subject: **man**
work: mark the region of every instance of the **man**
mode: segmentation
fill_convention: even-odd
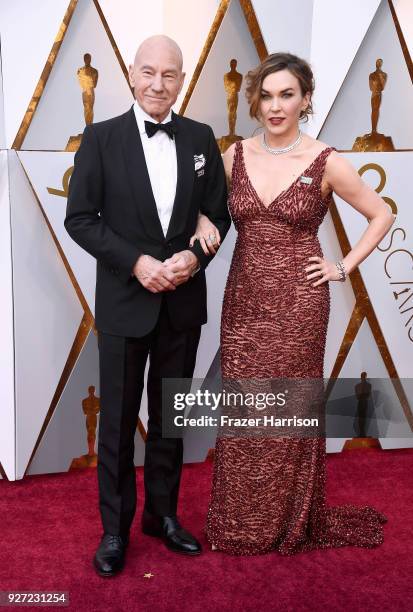
[[[148,354],[150,361],[147,384],[149,416],[144,469],[145,503],[142,518],[142,532],[161,538],[171,551],[188,554],[200,554],[200,543],[182,527],[176,515],[183,450],[182,439],[162,439],[161,400],[161,378],[192,377],[201,327],[207,321],[205,268],[210,260],[198,241],[188,247],[200,211],[215,225],[223,239],[230,226],[224,169],[211,127],[174,114],[171,110],[183,85],[182,54],[177,44],[166,36],[154,36],[142,43],[129,70],[129,79],[134,91],[135,103],[124,115],[85,127],[70,183],[65,227],[74,240],[97,259],[95,314],[99,348],[101,405],[98,452],[98,475],[100,507],[104,533],[94,559],[95,568],[100,575],[111,576],[123,567],[130,529],[136,508],[136,487],[134,462],[134,440]]]

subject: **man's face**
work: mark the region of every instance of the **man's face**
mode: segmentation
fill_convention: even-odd
[[[134,94],[138,103],[144,111],[160,123],[168,114],[176,100],[182,88],[185,75],[182,71],[180,59],[174,48],[167,44],[158,42],[144,45],[135,58],[135,63],[129,67],[129,81],[134,90]]]

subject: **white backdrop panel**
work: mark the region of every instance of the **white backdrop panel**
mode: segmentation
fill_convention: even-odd
[[[7,151],[0,151],[0,276],[2,280],[2,288],[0,304],[0,438],[0,461],[9,479],[15,480],[15,413],[14,390],[14,344],[13,321],[13,296],[11,246],[11,232],[10,213]]]
[[[237,71],[244,76],[248,70],[256,66],[259,62],[259,58],[246,23],[244,15],[238,1],[232,1],[222,22],[216,38],[204,66],[185,113],[189,117],[211,125],[217,138],[227,134],[229,130],[227,118],[227,101],[223,77],[230,69],[229,63],[232,58],[238,59]],[[250,135],[258,124],[250,119],[248,113],[248,107],[245,97],[245,80],[244,78],[239,96],[239,101],[237,115],[236,134],[246,137]]]
[[[308,60],[310,59],[311,39],[311,28],[314,0],[290,0],[286,3],[285,0],[251,0],[261,31],[262,35],[269,53],[279,52],[280,51],[293,53]]]
[[[59,472],[64,472],[69,470],[72,460],[88,453],[86,422],[82,407],[82,400],[88,396],[88,386],[95,386],[95,395],[99,398],[99,384],[96,336],[91,331],[76,362],[75,366],[65,387],[51,419],[43,435],[42,440],[28,470],[28,474],[35,474]]]
[[[355,303],[355,297],[350,282],[343,283],[331,281],[329,282],[330,296],[330,315],[328,324],[325,355],[324,362],[324,377],[330,377],[336,360],[339,349]],[[336,261],[342,258],[342,254],[330,212],[329,211],[319,229],[319,239],[324,256],[327,260]]]
[[[9,155],[12,234],[15,347],[16,433],[16,466],[17,478],[22,477],[57,386],[82,317],[83,311],[67,273],[16,153],[9,151]]]
[[[409,50],[410,58],[413,58],[413,18],[412,13],[413,9],[413,5],[411,0],[393,0],[393,4],[408,49]]]
[[[311,40],[311,55],[310,60],[315,75],[316,85],[314,97],[315,114],[311,120],[308,132],[317,137],[350,66],[381,1],[379,0],[347,0],[343,2],[339,0],[314,0]]]
[[[69,138],[83,132],[85,123],[83,114],[82,91],[77,79],[77,70],[84,65],[84,53],[90,53],[92,57],[91,65],[99,71],[99,77],[95,90],[94,123],[123,113],[133,102],[133,97],[95,6],[92,0],[79,0],[52,70],[22,146],[23,149],[48,150],[64,150]]]
[[[4,114],[4,107],[3,90],[2,67],[1,43],[1,37],[0,40],[0,150],[7,148],[6,139],[5,127]]]
[[[413,153],[354,153],[346,155],[357,169],[368,163],[376,163],[384,169],[387,178],[385,186],[380,195],[390,197],[397,203],[398,209],[397,218],[389,233],[378,247],[359,266],[368,294],[397,370],[399,377],[413,377],[413,322],[408,320],[412,317],[413,308],[406,313],[401,312],[406,308],[413,307],[413,301],[410,297],[404,308],[400,309],[402,301],[413,295],[413,284],[412,265],[413,255],[409,246],[413,232],[413,216],[410,191],[406,191],[406,178],[411,172],[413,160]],[[337,207],[349,240],[353,247],[367,227],[367,221],[353,208],[337,197]],[[362,178],[374,188],[378,185],[378,173],[369,169]],[[390,278],[385,273],[386,259],[391,254],[387,267]],[[396,298],[395,293],[403,290],[403,294]],[[402,248],[408,252],[398,251]]]
[[[3,72],[5,107],[5,119],[7,148],[11,147],[38,81],[69,3],[69,0],[55,0],[51,1],[43,0],[1,0],[0,5],[0,33],[2,41]]]
[[[369,87],[369,76],[376,68],[376,59],[383,59],[382,69],[388,76],[386,85],[382,95],[378,131],[392,137],[395,148],[400,149],[413,148],[413,123],[411,119],[413,104],[413,87],[387,1],[384,1],[380,6],[367,33],[321,131],[320,138],[342,150],[351,150],[355,138],[371,131],[371,93]],[[324,97],[324,87],[321,91]]]
[[[164,0],[164,28],[163,32],[177,41],[182,50],[184,59],[184,69],[186,76],[182,91],[177,100],[175,108],[179,109],[188,88],[218,8],[221,0],[204,0],[201,2],[189,2],[186,0]],[[239,0],[231,0],[237,4]]]
[[[357,379],[360,375],[362,371],[366,371],[369,377],[387,377],[388,375],[384,364],[367,321],[365,319],[360,328],[356,338],[351,347],[344,364],[340,372],[340,378],[352,378]],[[335,437],[327,439],[327,452],[340,452],[348,438]],[[340,398],[340,386],[335,386],[329,400],[337,400]],[[336,415],[336,419],[340,424],[340,415]],[[344,403],[343,408],[345,412],[346,407]]]
[[[96,274],[96,260],[72,240],[64,226],[64,221],[66,213],[67,198],[48,192],[48,188],[62,190],[62,180],[66,171],[73,166],[74,153],[22,151],[18,154],[33,186],[60,245],[61,246],[83,294],[93,314],[94,312],[94,298]]]
[[[150,0],[150,2],[131,0],[100,0],[99,4],[105,17],[111,32],[126,66],[133,62],[134,56],[138,46],[145,38],[155,34],[163,33],[163,8],[164,0]]]
[[[358,378],[364,370],[367,374],[367,378],[372,385],[372,394],[374,409],[372,415],[381,429],[377,430],[375,423],[371,423],[372,430],[366,433],[376,438],[378,431],[385,433],[385,437],[379,437],[382,448],[389,448],[413,447],[413,434],[404,414],[400,401],[389,379],[388,372],[367,320],[364,320],[353,343],[340,375],[344,378]],[[409,395],[411,407],[412,392],[411,385],[407,385],[405,389]],[[380,379],[385,379],[382,383]]]
[[[367,76],[374,70],[376,57],[383,57],[388,80],[383,96],[379,130],[393,137],[396,147],[412,148],[413,125],[409,117],[413,103],[411,82],[386,0],[382,4],[369,27],[380,0],[350,1],[344,5],[338,0],[252,1],[269,51],[288,50],[310,59],[316,74],[315,121],[308,128],[316,135],[346,75],[349,71],[320,135],[323,140],[342,149],[350,149],[355,137],[370,130],[370,95]],[[14,258],[16,267],[17,401],[18,477],[23,474],[81,318],[81,308],[16,156],[11,153],[13,225],[16,233]],[[92,53],[92,63],[100,72],[95,105],[95,121],[124,112],[132,102],[131,93],[92,1],[80,0],[27,137],[24,148],[63,149],[69,136],[82,132],[84,125],[81,91],[76,76],[85,52]],[[0,2],[0,34],[2,38],[6,145],[11,146],[69,2],[65,0]],[[137,46],[147,35],[163,32],[176,38],[183,50],[187,77],[177,108],[183,98],[220,1],[216,0],[188,3],[183,0],[155,0],[150,4],[127,0],[101,0],[102,7],[126,64],[132,60]],[[409,249],[412,220],[407,204],[406,183],[412,154],[391,154],[380,158],[388,179],[383,194],[396,200],[400,212],[394,227],[401,225],[386,253],[376,250],[360,268],[391,352],[403,372],[411,377],[411,349],[406,343],[406,315],[401,314],[382,266],[385,259],[395,248]],[[218,138],[228,132],[223,76],[233,56],[238,60],[238,71],[244,74],[259,61],[238,0],[232,0],[185,114],[212,125]],[[60,189],[63,173],[73,162],[73,154],[22,151],[21,158],[92,311],[94,298],[95,261],[71,240],[63,228],[66,199],[47,193],[48,186]],[[84,420],[78,396],[72,391],[78,382],[81,395],[89,373],[96,372],[97,362],[91,335],[57,408],[32,467],[33,473],[40,473],[44,467],[54,472],[53,459],[58,443],[71,409],[78,411],[65,446],[66,460],[77,454],[84,439]],[[195,376],[204,376],[217,361],[222,298],[235,238],[233,227],[217,257],[207,270],[209,322],[203,327]],[[329,376],[355,301],[350,284],[330,283],[331,306],[324,374]],[[340,375],[379,362],[377,346],[365,321]],[[336,199],[351,242],[358,241],[366,221],[349,206]],[[325,256],[335,261],[341,255],[331,219],[327,214],[319,235]],[[0,175],[0,211],[3,233],[1,266],[7,268],[7,207],[2,206],[8,174]],[[249,118],[243,87],[239,95],[237,133],[248,137],[256,126]],[[411,2],[393,0],[408,44],[411,48]],[[14,435],[6,448],[0,439],[0,460],[10,476],[14,467],[3,458],[3,448],[14,462]],[[409,273],[408,258],[400,254],[391,257],[396,270]],[[144,447],[138,440],[134,462],[142,464]],[[2,320],[1,332],[10,340],[10,327],[6,325],[10,310]],[[359,168],[365,159],[359,154],[348,157]],[[6,419],[7,427],[14,427],[10,402]],[[16,78],[24,58],[25,79]],[[146,423],[146,399],[144,395],[141,418]],[[3,350],[6,371],[12,364]],[[376,176],[364,175],[376,187]],[[196,449],[190,448],[186,458],[191,458]],[[0,149],[1,145],[1,109],[0,105]]]

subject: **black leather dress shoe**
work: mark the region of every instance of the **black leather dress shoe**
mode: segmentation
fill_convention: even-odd
[[[168,549],[174,552],[190,555],[196,555],[200,554],[202,550],[201,545],[198,540],[181,526],[176,516],[165,516],[159,517],[151,514],[144,510],[141,523],[143,533],[150,536],[157,537],[163,540]]]
[[[94,566],[99,575],[104,576],[112,576],[119,572],[123,568],[126,548],[128,544],[129,538],[122,538],[121,536],[108,534],[104,534],[94,557]]]

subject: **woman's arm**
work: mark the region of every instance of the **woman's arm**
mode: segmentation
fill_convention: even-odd
[[[368,219],[369,224],[359,240],[350,251],[342,260],[347,274],[353,271],[376,247],[387,233],[395,220],[395,216],[392,212],[390,207],[385,202],[372,188],[363,181],[354,167],[343,157],[333,150],[327,159],[324,178],[330,189]],[[320,268],[320,262],[307,267],[306,271],[318,270],[306,278],[310,279],[320,277],[320,269],[324,275],[313,286],[320,284],[328,280],[339,280],[339,275],[335,264],[325,261]]]
[[[346,269],[348,273],[355,269],[376,247],[387,233],[395,220],[395,216],[392,212],[390,206],[386,204],[379,194],[363,181],[354,167],[343,157],[333,151],[330,155],[326,165],[326,180],[333,191],[350,205],[367,218],[369,224],[359,240],[343,260]]]
[[[231,187],[231,183],[232,169],[235,151],[235,143],[229,147],[223,155],[223,160],[225,172],[227,183],[228,193]]]

